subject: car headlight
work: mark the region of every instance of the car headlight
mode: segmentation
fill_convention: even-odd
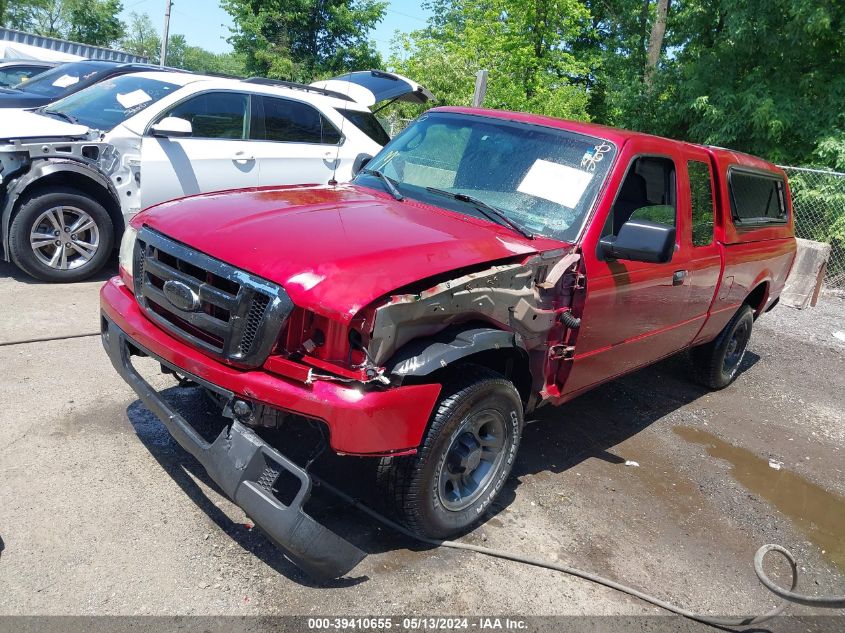
[[[131,290],[132,286],[131,280],[134,276],[133,264],[134,262],[134,249],[137,238],[138,232],[135,228],[128,226],[124,232],[121,242],[119,252],[119,265],[122,273],[128,276],[130,280],[127,284]]]

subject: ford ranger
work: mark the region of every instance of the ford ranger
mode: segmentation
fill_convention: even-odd
[[[424,114],[360,169],[350,185],[266,187],[189,197],[160,204],[134,216],[122,242],[119,274],[101,288],[102,340],[115,368],[211,477],[299,567],[318,579],[344,575],[364,554],[303,511],[313,483],[307,468],[268,433],[302,419],[317,425],[334,453],[378,459],[377,483],[401,522],[420,535],[440,539],[465,531],[482,519],[510,474],[527,414],[543,405],[562,405],[597,385],[687,349],[695,377],[708,388],[723,389],[737,377],[755,319],[775,306],[796,254],[790,196],[785,173],[766,161],[740,153],[593,125],[518,113],[440,107]],[[216,438],[201,434],[138,372],[137,357],[151,357],[167,373],[207,390],[229,420]]]

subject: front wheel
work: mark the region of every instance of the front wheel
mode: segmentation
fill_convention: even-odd
[[[698,382],[712,389],[721,389],[732,383],[738,375],[738,371],[745,354],[750,337],[754,320],[752,308],[745,303],[720,333],[714,341],[693,348],[690,352],[694,376]]]
[[[379,482],[388,502],[403,523],[414,532],[422,536],[442,539],[463,532],[481,519],[484,512],[497,497],[512,468],[521,438],[523,422],[523,408],[520,396],[513,384],[498,374],[484,368],[467,366],[455,380],[446,382],[428,431],[417,454],[412,456],[382,459],[379,470]]]
[[[114,243],[114,230],[112,220],[105,208],[98,202],[78,190],[58,187],[39,191],[25,198],[11,224],[9,242],[12,260],[23,270],[35,278],[49,282],[74,282],[83,280],[98,272],[107,262]]]

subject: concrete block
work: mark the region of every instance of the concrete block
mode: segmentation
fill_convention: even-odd
[[[809,306],[815,306],[824,278],[831,249],[829,244],[798,238],[798,248],[795,261],[780,299],[782,303],[798,309],[803,309]]]

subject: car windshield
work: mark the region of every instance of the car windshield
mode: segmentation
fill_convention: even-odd
[[[105,131],[109,130],[180,87],[176,84],[131,74],[101,82],[67,97],[55,102],[42,110],[46,114],[55,113],[65,118],[94,129]]]
[[[606,177],[616,152],[615,146],[606,140],[560,129],[484,116],[449,113],[430,113],[424,115],[387,145],[356,178],[355,183],[384,190],[388,178],[402,196],[492,220],[489,207],[493,207],[526,233],[538,234],[570,242],[575,241]]]
[[[88,83],[97,75],[104,71],[104,65],[88,62],[73,63],[63,64],[45,72],[27,81],[23,81],[15,86],[16,89],[32,94],[53,99],[61,98],[79,89],[80,85],[84,85]]]

